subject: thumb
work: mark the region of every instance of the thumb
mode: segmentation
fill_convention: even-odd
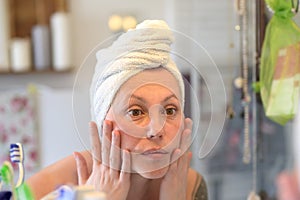
[[[89,176],[88,171],[87,163],[85,159],[82,155],[81,153],[77,152],[73,152],[73,155],[75,159],[76,163],[77,172],[78,178],[78,184],[81,185],[85,184]]]

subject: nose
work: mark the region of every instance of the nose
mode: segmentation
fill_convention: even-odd
[[[151,139],[162,138],[165,132],[164,131],[164,127],[166,119],[164,108],[160,105],[153,105],[149,110],[149,115],[150,119],[149,126],[147,133],[147,138]]]

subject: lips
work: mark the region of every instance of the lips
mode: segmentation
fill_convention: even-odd
[[[168,152],[166,150],[162,149],[151,149],[147,150],[143,152],[142,151],[142,155],[161,155],[168,154]]]

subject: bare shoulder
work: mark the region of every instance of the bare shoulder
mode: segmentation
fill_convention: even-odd
[[[188,174],[188,182],[187,189],[188,199],[195,200],[193,199],[203,200],[207,200],[207,190],[205,181],[202,175],[200,174],[196,171],[190,168]],[[205,198],[202,198],[203,197]]]
[[[188,173],[187,188],[187,194],[188,192],[189,196],[193,196],[193,195],[195,188],[198,188],[201,181],[202,177],[199,173],[194,170],[190,168]]]
[[[32,176],[26,180],[26,182],[32,190],[33,193],[36,199],[39,199],[44,196],[50,192],[55,190],[59,185],[66,184],[76,184],[78,183],[78,179],[76,165],[74,157],[71,155],[43,169]],[[90,169],[92,165],[92,161],[90,153],[87,151],[81,152],[82,156],[83,155],[87,162],[88,168]]]

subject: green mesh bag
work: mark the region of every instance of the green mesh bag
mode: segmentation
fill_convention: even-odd
[[[294,117],[297,111],[298,106],[300,78],[300,29],[291,18],[295,15],[292,11],[292,1],[288,0],[266,0],[266,2],[270,8],[275,12],[267,26],[265,37],[263,45],[260,66],[260,92],[265,112],[267,117],[280,124],[283,125]]]

